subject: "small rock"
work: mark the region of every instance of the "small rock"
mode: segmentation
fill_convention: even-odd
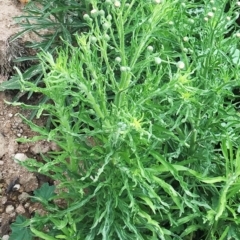
[[[8,240],[9,239],[9,235],[4,235],[3,237],[2,235],[2,240]]]
[[[25,209],[30,207],[30,203],[29,202],[24,205]]]
[[[19,183],[19,177],[16,177],[12,179],[11,180],[6,190],[6,194],[7,192],[8,194],[13,191],[14,184],[15,185]]]
[[[30,195],[28,193],[24,192],[22,192],[18,197],[18,199],[21,203],[26,202]]]
[[[13,116],[15,116],[15,122],[18,123],[22,123],[23,120],[22,119],[19,115],[19,113],[17,113]]]
[[[6,140],[4,136],[0,133],[0,158],[2,158],[5,154],[7,151],[8,150],[6,144]]]
[[[21,187],[20,184],[15,184],[13,187],[13,191],[18,191],[20,188]]]
[[[36,190],[38,187],[38,181],[36,177],[33,173],[31,173],[27,172],[24,176],[21,176],[20,180],[20,184],[21,184],[25,192],[30,192]]]
[[[21,161],[19,162],[24,161],[29,158],[25,155],[27,154],[21,153],[16,153],[14,157],[14,161],[16,162]]]
[[[7,235],[10,229],[9,224],[10,220],[10,216],[8,214],[4,213],[2,215],[2,219],[0,229],[1,234],[3,235]]]
[[[3,206],[0,206],[0,213],[1,215],[4,211]],[[0,223],[1,223],[1,217],[0,219]],[[2,224],[0,224],[0,225],[1,225]]]
[[[28,211],[29,209],[30,214],[31,214],[36,211],[36,210],[40,208],[41,204],[39,203],[32,203],[34,204],[30,205]]]
[[[5,196],[3,196],[2,199],[2,205],[4,205],[7,201],[7,197]]]
[[[17,137],[21,137],[21,133],[17,133],[17,135],[16,133]]]
[[[49,142],[44,141],[40,141],[38,142],[33,146],[30,148],[30,150],[34,155],[41,153],[46,153],[50,151],[50,146]]]
[[[1,159],[0,161],[0,165],[3,165],[4,163]]]
[[[19,214],[24,214],[26,211],[22,205],[21,204],[16,208],[16,212]]]
[[[54,142],[50,142],[50,146],[51,150],[56,152],[61,150],[59,146]]]
[[[7,214],[11,214],[14,210],[14,206],[10,205],[8,205],[5,210],[5,211]]]
[[[16,212],[14,211],[9,215],[10,217],[10,219],[15,219],[16,216]]]

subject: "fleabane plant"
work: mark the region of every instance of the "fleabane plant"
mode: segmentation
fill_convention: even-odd
[[[56,59],[50,54],[45,52],[39,55],[45,75],[43,80],[45,84],[44,89],[21,79],[22,90],[40,92],[52,101],[35,107],[20,104],[24,107],[38,109],[38,115],[47,114],[51,120],[51,128],[42,128],[25,119],[33,129],[39,133],[32,141],[42,139],[55,142],[61,150],[43,156],[44,163],[30,159],[22,164],[30,169],[50,176],[59,182],[57,198],[64,200],[64,205],[43,202],[49,214],[43,217],[36,216],[28,223],[34,235],[46,239],[143,239],[193,239],[200,236],[204,239],[223,239],[231,233],[237,235],[239,230],[236,218],[238,207],[236,202],[239,170],[238,164],[239,156],[237,149],[239,142],[239,132],[238,128],[239,116],[233,102],[235,98],[232,90],[238,86],[239,67],[232,49],[237,49],[238,41],[236,36],[226,37],[228,30],[221,27],[229,22],[226,17],[234,14],[235,7],[231,7],[228,13],[224,12],[224,1],[217,1],[218,10],[212,15],[208,14],[208,10],[213,7],[211,3],[199,7],[197,3],[183,3],[179,1],[108,1],[103,2],[91,1],[92,8],[83,17],[91,31],[76,35],[77,47],[67,44],[56,51]],[[226,54],[232,48],[231,54]]]

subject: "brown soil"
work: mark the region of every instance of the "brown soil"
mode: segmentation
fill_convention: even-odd
[[[32,132],[26,124],[24,124],[19,114],[20,113],[27,117],[30,113],[26,111],[23,112],[20,108],[11,106],[11,105],[5,103],[5,100],[10,101],[13,97],[13,93],[0,92],[0,236],[4,240],[9,239],[10,229],[10,225],[15,219],[17,215],[22,215],[29,217],[37,211],[41,214],[42,210],[38,204],[32,203],[29,199],[29,195],[32,195],[33,191],[38,188],[44,182],[49,181],[45,177],[28,172],[25,168],[21,167],[15,158],[22,160],[28,157],[39,159],[39,152],[47,152],[53,148],[49,142],[42,142],[27,144],[18,143],[16,139],[20,137],[31,138],[35,133]],[[7,48],[7,41],[11,35],[19,31],[18,26],[14,23],[13,17],[19,16],[24,5],[13,0],[0,0],[0,20],[1,24],[0,31],[0,71],[5,63]],[[7,80],[9,76],[7,72],[1,70],[0,73],[0,83]],[[44,120],[42,119],[35,122],[39,125],[43,124]]]

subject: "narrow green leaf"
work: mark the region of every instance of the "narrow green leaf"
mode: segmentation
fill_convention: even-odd
[[[165,192],[169,194],[169,195],[178,207],[182,213],[184,211],[183,208],[181,201],[181,199],[179,193],[176,191],[175,190],[172,186],[161,179],[154,176],[153,177],[154,181],[158,183],[163,189]]]
[[[197,197],[192,193],[190,192],[188,188],[186,183],[183,180],[181,176],[179,176],[178,171],[174,166],[165,160],[163,156],[162,156],[158,153],[154,151],[150,151],[151,155],[159,161],[174,177],[180,184],[181,186],[184,190],[186,194],[192,197]]]
[[[195,214],[191,214],[187,216],[183,217],[179,219],[178,218],[177,224],[178,226],[192,221],[192,220],[198,218],[196,217],[200,217],[199,213],[193,213]]]
[[[156,213],[154,204],[153,203],[150,198],[149,198],[146,196],[139,196],[139,198],[140,198],[145,202],[148,207],[150,207],[154,214]]]
[[[172,164],[172,165],[178,172],[184,171],[184,174],[189,175],[191,175],[195,177],[200,181],[207,183],[212,183],[225,182],[226,180],[226,178],[224,177],[206,177],[199,173],[194,170],[191,169],[181,165]],[[164,165],[160,166],[155,166],[154,169],[149,169],[150,172],[154,172],[154,174],[158,173],[167,172],[169,171],[167,166],[163,166]]]
[[[31,231],[35,234],[35,236],[39,237],[44,240],[57,240],[55,238],[47,234],[37,230],[38,229],[36,229],[32,227],[30,227]]]
[[[184,238],[183,237],[189,236],[187,235],[192,234],[196,232],[197,232],[197,231],[202,229],[202,226],[200,225],[190,225],[192,226],[188,226],[180,236],[180,237]]]
[[[60,239],[68,239],[68,236],[62,235],[56,235],[55,238]]]
[[[11,90],[21,90],[21,85],[20,81],[18,81],[15,79],[11,79],[7,81],[3,81],[0,85],[0,91]]]
[[[215,220],[217,221],[222,215],[225,209],[226,209],[227,203],[227,197],[228,191],[232,184],[234,184],[235,180],[237,179],[237,175],[233,175],[235,176],[231,176],[222,190],[220,196],[218,206],[216,212]]]

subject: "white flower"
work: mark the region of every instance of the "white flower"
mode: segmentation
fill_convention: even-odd
[[[105,22],[103,25],[103,29],[106,30],[108,30],[111,26],[112,25],[108,22]]]
[[[208,12],[207,16],[210,18],[212,18],[214,15],[214,13],[212,12]]]
[[[240,38],[240,32],[237,32],[236,35],[236,37]]]
[[[110,36],[108,34],[104,34],[103,38],[105,41],[109,41],[110,40]]]
[[[99,10],[98,14],[101,16],[104,16],[105,15],[105,11],[103,10]]]
[[[125,72],[130,71],[130,67],[125,66],[121,66],[120,69],[120,71]]]
[[[90,18],[91,17],[87,14],[84,14],[83,17],[84,20],[89,20]]]
[[[113,20],[112,19],[112,17],[109,13],[109,15],[107,15],[106,19],[109,21]]]
[[[190,18],[189,21],[189,23],[193,24],[194,22],[194,20]]]
[[[184,62],[180,61],[178,62],[177,62],[176,66],[178,67],[176,68],[183,69],[185,68],[185,66]]]
[[[116,62],[120,63],[121,62],[121,58],[120,57],[116,57],[115,60]]]
[[[98,10],[96,9],[92,9],[90,13],[91,13],[91,16],[95,18],[96,17],[98,16]]]
[[[157,57],[154,58],[156,64],[158,65],[161,64],[162,61],[161,58]]]
[[[120,1],[115,1],[114,4],[115,7],[119,8],[121,5]]]
[[[186,42],[190,41],[189,40],[189,39],[186,35],[184,38],[183,36],[183,41]]]
[[[96,43],[97,42],[97,38],[95,36],[91,36],[90,39],[91,44],[92,43]]]
[[[147,48],[147,49],[149,52],[153,52],[153,48],[150,44]]]

